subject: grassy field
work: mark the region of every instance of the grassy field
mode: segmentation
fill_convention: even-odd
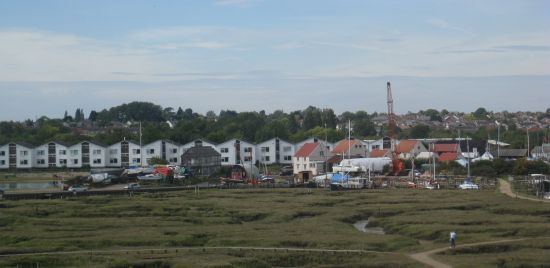
[[[110,253],[85,253],[62,255],[0,257],[0,267],[32,266],[49,267],[78,266],[103,267],[272,267],[320,266],[335,267],[391,267],[395,266],[423,267],[407,256],[408,253],[446,246],[449,231],[456,230],[459,244],[515,238],[534,238],[520,242],[481,246],[443,252],[434,257],[438,260],[459,267],[471,266],[482,267],[530,265],[536,266],[550,263],[550,239],[537,239],[550,233],[550,205],[510,198],[494,191],[424,190],[411,189],[332,192],[322,189],[271,189],[219,190],[202,190],[198,196],[191,191],[145,194],[139,194],[132,197],[114,196],[78,197],[62,200],[0,201],[0,254],[36,252],[91,250],[124,250]],[[261,247],[327,249],[356,249],[396,253],[394,254],[372,253],[366,254],[322,253],[217,249],[202,249],[202,247]],[[352,226],[354,222],[369,218],[369,227],[383,227],[385,235],[361,233]],[[165,252],[131,252],[126,249],[170,249]],[[196,248],[177,251],[174,248]]]

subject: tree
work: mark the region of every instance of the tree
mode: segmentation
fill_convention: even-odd
[[[89,115],[88,119],[93,122],[95,122],[96,121],[98,117],[98,113],[94,110],[92,110]]]
[[[475,118],[480,119],[485,119],[487,117],[488,113],[486,109],[482,107],[478,108],[476,111],[475,110],[473,114]]]
[[[430,127],[426,125],[414,125],[410,130],[410,137],[416,139],[426,138],[429,137],[430,129]]]
[[[362,119],[354,121],[353,129],[354,135],[355,136],[364,137],[371,136],[375,136],[376,134],[376,127],[375,125],[371,120],[367,119]]]
[[[308,130],[322,125],[322,118],[320,109],[317,108],[312,106],[309,106],[304,110],[303,127],[306,130]]]

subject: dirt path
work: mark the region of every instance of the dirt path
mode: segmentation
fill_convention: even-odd
[[[450,268],[453,266],[446,264],[442,263],[432,258],[431,255],[439,253],[450,249],[447,246],[442,248],[434,249],[429,251],[417,253],[409,255],[412,259],[432,267],[437,268]],[[537,239],[541,238],[523,238],[521,239],[511,239],[483,242],[473,243],[460,245],[455,248],[464,248],[468,247],[486,245],[503,243],[512,242],[517,242],[526,240]]]
[[[511,185],[509,182],[503,179],[499,179],[499,188],[500,192],[514,198],[515,198],[534,201],[550,203],[550,200],[546,200],[534,198],[523,196],[513,192]]]

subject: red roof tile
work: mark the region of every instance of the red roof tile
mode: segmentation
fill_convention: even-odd
[[[447,152],[446,153],[442,153],[439,157],[439,161],[444,162],[452,161],[457,160],[457,153]]]
[[[388,150],[373,150],[369,153],[369,157],[374,158],[378,158],[385,157],[388,152]]]
[[[348,151],[351,146],[351,148],[359,141],[355,140],[346,140],[348,139],[338,142],[338,143],[335,147],[332,152],[334,154],[347,154]]]
[[[315,149],[319,146],[319,143],[305,143],[295,154],[294,156],[297,157],[306,157],[310,156]]]
[[[418,141],[414,140],[403,140],[394,148],[396,149],[396,153],[408,153],[412,151],[416,145]]]
[[[434,149],[433,151],[436,152],[440,153],[447,152],[452,152],[456,153],[458,150],[458,144],[435,144]]]

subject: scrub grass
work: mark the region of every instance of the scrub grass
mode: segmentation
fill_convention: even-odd
[[[28,252],[122,250],[116,253],[0,257],[0,267],[24,267],[28,266],[55,267],[87,266],[92,267],[273,267],[363,267],[423,267],[404,254],[447,245],[449,231],[454,230],[458,235],[458,244],[517,238],[537,238],[550,233],[550,205],[510,198],[491,190],[476,191],[403,189],[332,192],[325,189],[255,189],[230,190],[202,190],[198,196],[191,191],[152,193],[140,193],[133,196],[103,196],[73,197],[61,200],[0,201],[0,254],[24,253]],[[515,266],[522,264],[535,266],[550,262],[550,241],[540,239],[513,243],[475,247],[445,252],[436,256],[439,260],[460,267],[474,260],[482,266]],[[207,247],[283,247],[309,249],[354,249],[374,251],[390,251],[398,254],[359,254],[241,250],[214,250]],[[361,233],[352,226],[354,222],[369,218],[368,227],[382,227],[387,235]],[[124,250],[147,249],[152,248],[167,249],[166,253],[138,253]],[[198,249],[174,251],[176,247]]]

